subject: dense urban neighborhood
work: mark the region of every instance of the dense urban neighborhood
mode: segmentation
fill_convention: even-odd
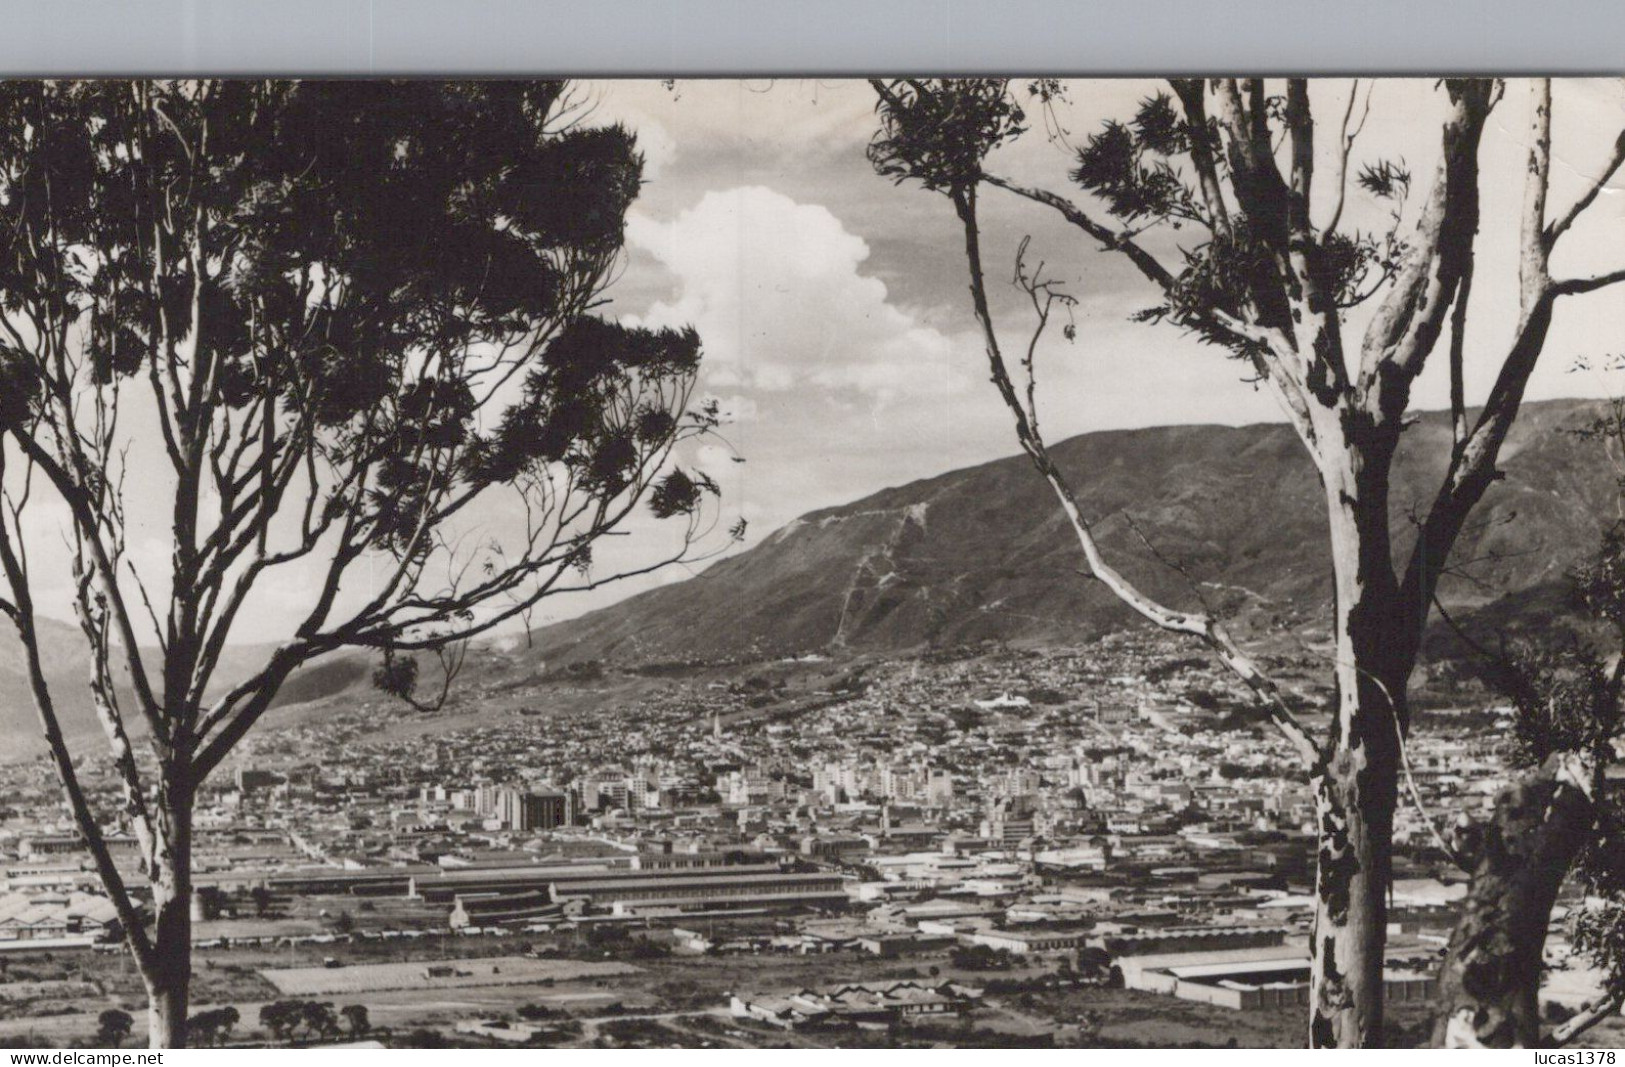
[[[1301,1042],[1313,845],[1311,800],[1278,735],[1223,672],[1168,637],[1130,631],[1078,650],[971,646],[908,657],[833,659],[814,654],[738,665],[666,664],[625,670],[588,662],[546,672],[515,648],[474,651],[479,681],[439,712],[408,712],[367,688],[289,711],[210,784],[198,814],[194,939],[203,1029],[221,1041],[597,1045],[1111,1044],[1292,1045]],[[94,1041],[104,1011],[140,1016],[141,992],[123,959],[116,917],[68,819],[50,766],[38,760],[4,768],[4,893],[0,904],[0,1038],[9,1043]],[[1504,780],[1505,709],[1469,685],[1434,703],[1409,752],[1411,802],[1400,813],[1387,983],[1396,1018],[1421,1028],[1464,879],[1444,855],[1457,813],[1479,814]],[[1555,941],[1545,999],[1555,1017],[1596,999],[1601,978]],[[1277,674],[1301,679],[1304,714],[1315,715],[1313,651],[1277,656]],[[85,779],[111,794],[117,783],[87,761]],[[134,842],[112,834],[119,861],[133,863]]]

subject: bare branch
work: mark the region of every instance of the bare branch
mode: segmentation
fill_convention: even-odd
[[[1318,761],[1318,747],[1288,708],[1275,682],[1237,645],[1225,627],[1211,616],[1171,609],[1149,597],[1106,561],[1069,483],[1052,458],[1026,411],[1007,368],[987,299],[974,190],[956,193],[953,199],[963,227],[967,265],[970,273],[973,310],[980,326],[993,381],[1015,421],[1017,437],[1021,447],[1050,486],[1075,533],[1092,575],[1128,606],[1160,629],[1196,637],[1213,650],[1219,659],[1249,687],[1307,767]]]
[[[1473,262],[1469,260],[1462,273],[1459,286],[1454,298],[1454,307],[1451,320],[1451,339],[1449,353],[1450,403],[1453,447],[1458,454],[1465,443],[1467,434],[1464,374],[1464,353],[1468,313],[1473,273]]]
[[[1204,82],[1199,78],[1176,78],[1169,81],[1180,102],[1186,118],[1192,162],[1197,174],[1198,188],[1211,225],[1217,231],[1228,231],[1230,227],[1229,213],[1218,174],[1218,166],[1214,151],[1215,143],[1206,112]]]
[[[154,964],[154,951],[136,907],[108,847],[100,825],[82,788],[68,744],[63,734],[48,683],[44,675],[30,591],[6,523],[0,519],[0,565],[11,589],[14,609],[8,612],[24,650],[29,684],[44,737],[76,823],[120,919],[129,946],[144,971]],[[0,448],[0,475],[4,470],[4,450]]]
[[[1322,239],[1336,231],[1340,222],[1346,199],[1348,179],[1348,167],[1355,142],[1362,131],[1370,112],[1371,94],[1374,89],[1374,84],[1367,88],[1364,108],[1358,124],[1351,130],[1350,122],[1359,92],[1359,80],[1355,78],[1351,85],[1349,97],[1339,126],[1338,149],[1333,180],[1334,207],[1322,232]]]
[[[1492,85],[1482,79],[1447,83],[1453,110],[1443,129],[1441,159],[1415,231],[1414,244],[1391,289],[1369,325],[1363,340],[1358,385],[1359,402],[1366,411],[1384,421],[1397,421],[1409,404],[1410,388],[1441,333],[1460,279],[1470,260],[1479,217],[1477,145],[1490,109]]]
[[[1625,162],[1625,130],[1616,139],[1612,155],[1596,178],[1589,184],[1586,190],[1564,214],[1544,229],[1544,245],[1550,250],[1560,237],[1570,229],[1577,220],[1592,204]]]
[[[1547,250],[1544,238],[1544,212],[1550,160],[1550,81],[1538,78],[1532,86],[1532,117],[1520,235],[1520,319],[1515,337],[1478,419],[1470,433],[1455,448],[1445,476],[1419,532],[1402,581],[1401,594],[1407,632],[1420,632],[1433,598],[1435,587],[1468,514],[1491,484],[1500,477],[1497,466],[1500,449],[1520,409],[1526,388],[1544,347],[1557,291],[1547,275]]]
[[[1056,210],[1069,222],[1099,242],[1105,249],[1122,253],[1149,279],[1165,292],[1171,291],[1175,284],[1174,276],[1148,252],[1131,238],[1095,220],[1067,199],[1049,191],[1024,186],[998,176],[989,174],[983,177],[990,184]]]
[[[1582,295],[1625,281],[1625,268],[1593,276],[1561,280],[1553,283],[1553,291],[1558,295]]]

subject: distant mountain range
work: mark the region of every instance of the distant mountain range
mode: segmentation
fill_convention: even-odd
[[[537,632],[534,656],[550,667],[587,660],[629,665],[676,661],[722,661],[810,653],[886,653],[993,640],[1039,645],[1075,645],[1138,622],[1114,597],[1082,573],[1082,556],[1046,485],[1019,455],[876,493],[850,504],[807,514],[696,576]],[[1052,447],[1073,483],[1109,558],[1153,595],[1184,607],[1205,600],[1252,638],[1283,630],[1311,640],[1323,636],[1331,600],[1322,494],[1310,463],[1288,426],[1269,424],[1242,427],[1184,426],[1085,434]],[[1503,452],[1506,478],[1491,489],[1457,548],[1441,599],[1464,618],[1500,628],[1539,620],[1563,609],[1566,571],[1594,550],[1604,525],[1615,513],[1615,477],[1597,445],[1571,434],[1602,409],[1593,402],[1556,401],[1527,405]],[[1404,546],[1442,476],[1450,439],[1447,417],[1428,412],[1408,430],[1392,488],[1395,538]],[[98,733],[85,687],[89,666],[78,629],[55,623],[44,626],[50,675],[71,733]],[[39,752],[38,728],[20,653],[7,627],[0,627],[0,723],[13,754]],[[358,654],[313,664],[291,680],[279,704],[318,700],[368,685],[369,666]],[[222,668],[222,681],[239,677],[263,659],[267,649],[236,647]]]
[[[876,493],[851,504],[807,514],[699,575],[539,632],[537,644],[549,661],[635,662],[745,658],[812,652],[890,652],[992,639],[1048,645],[1080,643],[1137,621],[1110,593],[1082,574],[1082,555],[1049,490],[1024,457],[1015,456]],[[1325,628],[1331,593],[1322,492],[1310,461],[1287,425],[1181,426],[1086,434],[1052,446],[1109,558],[1156,597],[1190,608],[1204,600],[1254,632],[1287,627],[1311,637]],[[1597,445],[1570,433],[1602,410],[1596,402],[1556,401],[1527,405],[1502,454],[1507,479],[1493,486],[1458,546],[1440,598],[1463,613],[1516,622],[1521,604],[1544,614],[1561,605],[1567,569],[1596,549],[1603,525],[1615,512],[1615,474]],[[1407,432],[1393,482],[1393,534],[1403,548],[1440,483],[1451,437],[1447,415],[1427,412]]]
[[[90,656],[83,634],[73,625],[41,617],[39,628],[47,679],[66,735],[92,742],[77,750],[99,758],[106,751],[101,746],[102,729],[95,716],[87,683],[92,674]],[[9,621],[0,618],[0,737],[0,761],[44,753],[45,747],[22,650]],[[283,688],[276,703],[280,706],[325,698],[368,681],[371,669],[359,654],[343,653],[323,659],[297,671]],[[272,650],[266,645],[230,645],[223,655],[216,688],[222,690],[261,668]],[[132,711],[129,724],[136,734],[145,732]]]

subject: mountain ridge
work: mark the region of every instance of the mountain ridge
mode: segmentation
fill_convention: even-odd
[[[690,579],[664,586],[537,632],[537,645],[550,661],[720,660],[827,651],[899,652],[961,641],[997,640],[1080,643],[1136,622],[1129,610],[1081,574],[1082,555],[1046,485],[1018,454],[879,490],[846,504],[812,510]],[[1322,489],[1299,442],[1286,424],[1260,423],[1237,427],[1210,424],[1104,431],[1071,437],[1050,449],[1076,489],[1110,559],[1154,595],[1184,608],[1206,601],[1252,629],[1322,627],[1331,596]],[[1507,477],[1490,489],[1452,558],[1466,573],[1446,577],[1440,592],[1446,604],[1470,613],[1520,591],[1548,590],[1597,543],[1603,511],[1615,492],[1612,472],[1588,444],[1571,433],[1601,411],[1601,401],[1556,400],[1527,404],[1502,453]],[[1415,522],[1443,477],[1451,440],[1447,413],[1425,412],[1408,429],[1396,464],[1392,490],[1395,544],[1407,551]]]
[[[880,489],[846,504],[811,510],[698,574],[533,633],[534,648],[509,651],[550,669],[592,659],[625,666],[677,661],[731,662],[804,654],[894,654],[982,641],[1078,646],[1141,621],[1085,574],[1081,552],[1048,487],[1017,454]],[[1225,614],[1243,640],[1286,632],[1301,640],[1323,639],[1331,596],[1322,489],[1300,444],[1285,423],[1234,427],[1210,424],[1105,431],[1068,438],[1050,450],[1073,484],[1108,558],[1153,596],[1180,607],[1208,606]],[[1504,449],[1506,478],[1492,487],[1458,546],[1453,562],[1467,574],[1445,578],[1440,596],[1454,614],[1514,628],[1562,609],[1565,572],[1594,549],[1617,495],[1611,468],[1571,432],[1602,411],[1601,402],[1567,400],[1527,404]],[[1412,509],[1425,505],[1437,487],[1451,440],[1447,415],[1430,411],[1407,430],[1393,479],[1394,534],[1408,546]],[[76,739],[101,735],[87,696],[88,660],[76,626],[41,619],[49,675],[66,732]],[[0,634],[0,724],[13,757],[44,751],[19,648],[10,634]],[[369,687],[370,667],[364,656],[345,653],[301,669],[278,698],[278,707],[347,697]],[[259,648],[231,645],[221,680],[253,667]]]

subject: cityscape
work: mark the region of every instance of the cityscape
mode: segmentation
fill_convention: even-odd
[[[539,677],[516,651],[480,650],[479,683],[432,716],[391,717],[381,700],[332,699],[269,727],[201,797],[194,860],[198,1002],[205,1017],[235,1011],[217,1039],[488,1044],[741,1046],[1298,1044],[1312,907],[1313,803],[1279,738],[1225,673],[1164,636],[1130,631],[1072,651],[970,645],[909,658],[838,661],[816,653],[744,665],[669,665],[640,672],[583,665]],[[139,986],[118,965],[117,921],[66,817],[51,768],[37,761],[4,768],[5,891],[0,918],[6,1044],[65,1044],[93,1037],[104,1004],[121,1004],[139,1018]],[[1438,812],[1480,814],[1505,782],[1504,734],[1512,711],[1471,690],[1435,710],[1410,754],[1417,803],[1400,811],[1387,984],[1399,1018],[1424,1026],[1432,982],[1465,885],[1442,851]],[[1599,996],[1601,976],[1557,939],[1549,947],[1548,1012],[1575,1011]],[[1314,701],[1312,656],[1277,664]],[[113,842],[125,864],[134,844]],[[116,791],[110,774],[90,788]]]
[[[1609,1048],[1625,1031],[1625,328],[1623,80],[1477,76],[1425,78],[322,79],[0,80],[0,940],[0,1046],[23,1048]]]

